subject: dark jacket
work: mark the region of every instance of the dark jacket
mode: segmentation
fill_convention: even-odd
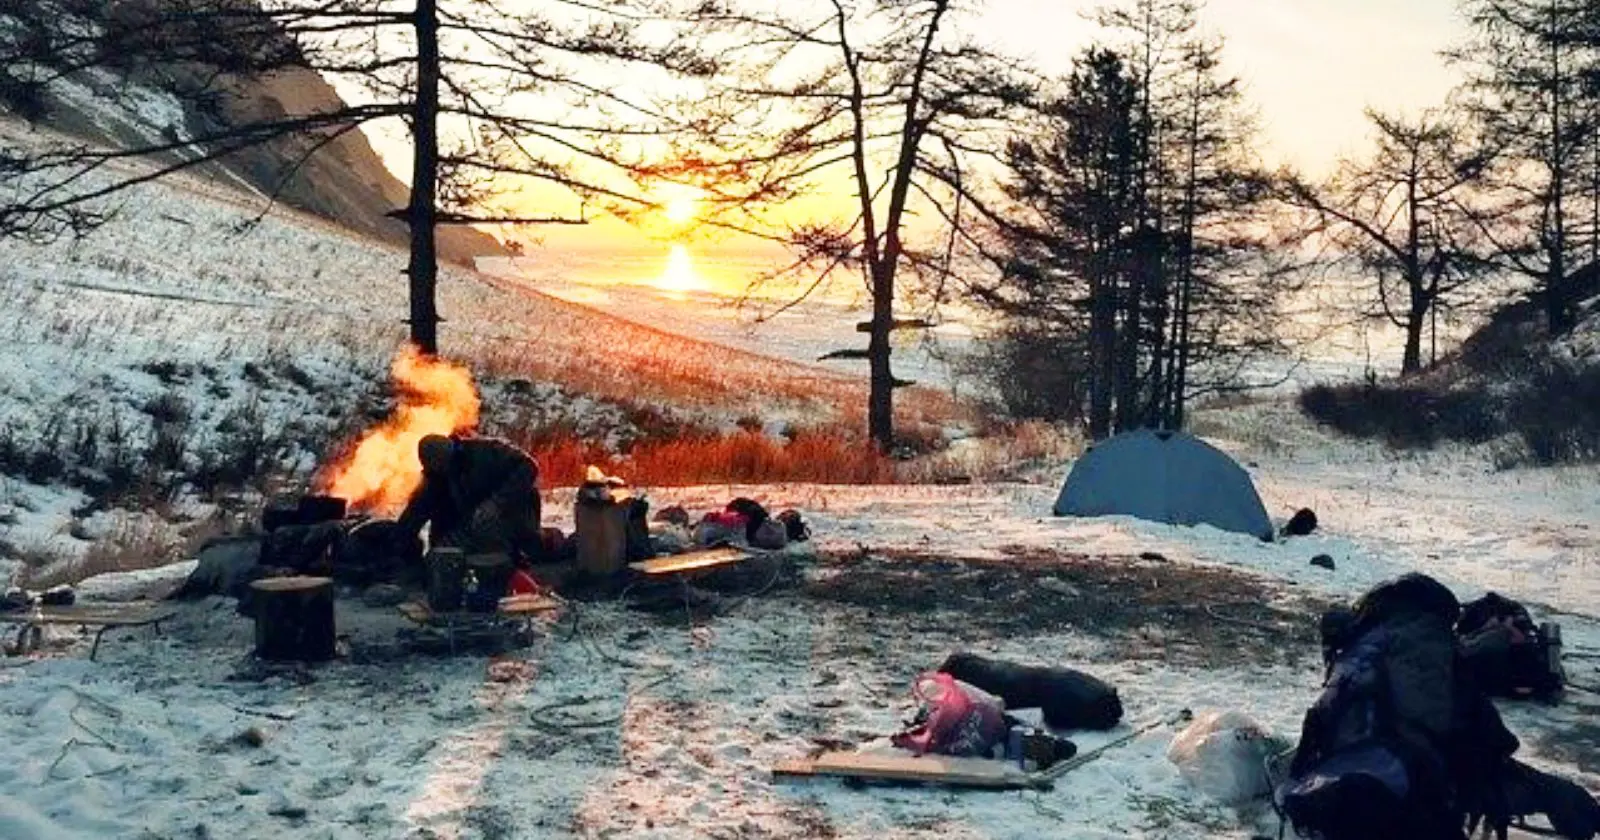
[[[458,546],[469,553],[504,552],[528,560],[538,559],[542,552],[539,538],[541,517],[537,465],[525,452],[506,442],[487,438],[453,439],[449,458],[443,463],[425,463],[422,483],[399,518],[402,533],[415,535],[425,523],[432,522],[431,544]]]

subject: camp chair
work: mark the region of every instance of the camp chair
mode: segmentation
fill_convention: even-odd
[[[17,651],[20,656],[38,648],[44,625],[77,625],[85,629],[96,628],[89,659],[94,662],[103,635],[110,629],[150,626],[160,636],[160,623],[173,617],[177,612],[174,608],[150,604],[109,604],[101,605],[51,606],[0,613],[0,623],[20,625],[17,641]]]

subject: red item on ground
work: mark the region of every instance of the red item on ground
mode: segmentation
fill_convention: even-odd
[[[537,594],[540,590],[540,586],[534,578],[524,570],[517,569],[513,572],[508,581],[508,594],[515,595]]]
[[[731,511],[718,511],[706,514],[703,521],[741,532],[746,528],[748,520],[744,515]]]

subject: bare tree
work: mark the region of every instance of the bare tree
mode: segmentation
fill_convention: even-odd
[[[1485,201],[1475,206],[1475,217],[1499,268],[1527,277],[1543,304],[1549,330],[1556,334],[1571,327],[1574,318],[1569,278],[1582,243],[1573,235],[1585,186],[1582,173],[1593,157],[1597,44],[1596,9],[1589,0],[1462,0],[1461,9],[1474,30],[1473,37],[1448,55],[1470,73],[1464,91],[1466,104],[1479,120],[1488,144],[1500,152],[1485,182]]]
[[[36,3],[8,0],[0,8],[0,94],[10,111],[35,120],[44,115],[51,87],[89,73],[113,71],[128,79],[156,80],[189,103],[214,110],[257,80],[290,70],[310,71],[364,92],[358,101],[325,112],[255,115],[185,136],[109,150],[80,143],[9,151],[0,160],[0,171],[20,186],[0,206],[0,235],[42,234],[93,227],[101,200],[131,186],[211,163],[258,145],[298,136],[303,156],[313,155],[336,138],[382,120],[402,120],[412,139],[410,202],[393,212],[410,226],[410,337],[425,353],[437,352],[437,227],[454,224],[579,224],[587,220],[589,203],[606,200],[650,208],[655,204],[629,187],[618,139],[662,135],[661,114],[621,92],[620,63],[702,74],[712,65],[670,39],[646,36],[646,17],[626,3],[548,0],[518,4],[516,11],[471,0],[416,0],[411,7],[344,0],[143,0],[123,5],[77,0]],[[571,196],[561,206],[529,213],[495,207],[496,197],[537,181],[562,187]],[[152,166],[133,170],[111,166],[121,160],[152,160]]]
[[[1313,185],[1290,173],[1283,176],[1284,200],[1313,213],[1312,233],[1326,237],[1336,260],[1350,260],[1374,279],[1373,310],[1363,314],[1386,319],[1406,332],[1401,374],[1421,371],[1423,330],[1434,326],[1433,360],[1437,358],[1436,321],[1439,308],[1450,305],[1450,296],[1484,275],[1486,264],[1479,253],[1483,240],[1466,205],[1471,200],[1470,191],[1482,174],[1489,157],[1452,116],[1430,112],[1413,121],[1369,110],[1367,115],[1377,133],[1375,149],[1363,160],[1344,160],[1325,184]]]
[[[796,304],[843,273],[859,272],[872,306],[871,318],[858,328],[867,334],[867,347],[832,352],[828,358],[865,358],[871,370],[867,430],[880,450],[893,447],[893,390],[909,383],[892,375],[892,333],[931,325],[930,317],[897,318],[897,305],[914,295],[931,310],[950,295],[963,258],[983,247],[977,226],[993,214],[981,195],[985,163],[996,164],[1009,117],[1032,93],[1021,67],[956,34],[952,0],[835,0],[799,7],[731,0],[704,0],[690,14],[696,28],[732,67],[691,104],[700,129],[697,144],[675,148],[670,162],[656,168],[655,176],[698,185],[708,198],[708,223],[782,243],[792,250],[793,262],[772,277],[805,278]],[[784,203],[825,188],[829,182],[850,184],[849,212],[837,218],[795,223],[772,211]],[[910,290],[902,280],[908,275],[917,281]]]

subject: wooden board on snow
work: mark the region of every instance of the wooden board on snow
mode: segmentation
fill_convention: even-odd
[[[846,752],[828,752],[814,758],[781,762],[773,767],[775,779],[827,776],[882,781],[917,782],[958,787],[1003,790],[1038,787],[1038,780],[1008,761],[929,755],[920,756]]]
[[[57,624],[91,626],[136,627],[157,624],[176,615],[177,609],[159,605],[135,604],[92,604],[68,606],[42,606],[36,614],[27,608],[0,613],[0,623],[35,625]]]
[[[748,560],[750,553],[734,547],[726,546],[689,552],[682,554],[654,558],[629,564],[630,568],[641,573],[652,576],[678,574],[730,565]]]

